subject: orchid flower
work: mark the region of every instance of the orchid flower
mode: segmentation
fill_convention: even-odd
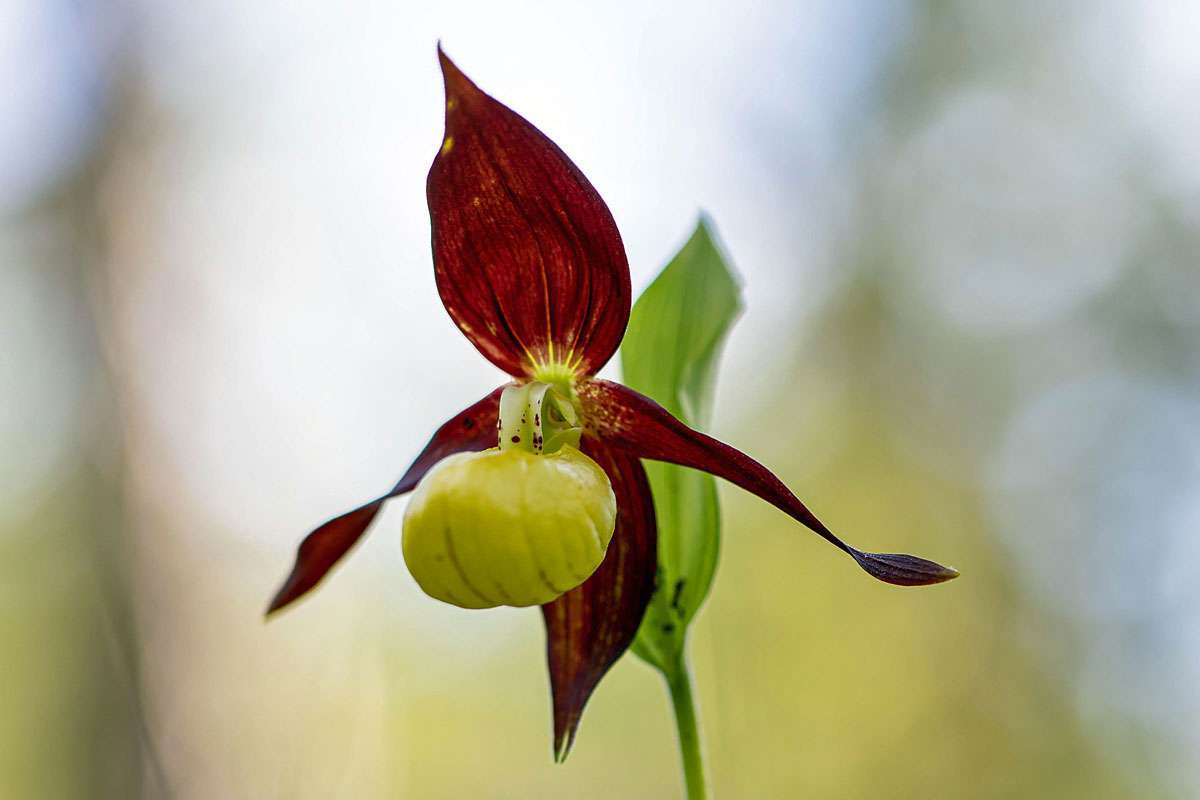
[[[621,237],[608,207],[574,163],[539,129],[482,91],[438,49],[445,87],[445,134],[426,181],[438,294],[453,321],[479,352],[513,379],[445,421],[390,492],[318,527],[301,543],[293,570],[268,607],[274,614],[313,589],[366,531],[386,500],[417,490],[404,521],[404,559],[420,585],[432,596],[465,607],[540,605],[546,626],[556,760],[569,751],[584,707],[597,684],[634,639],[656,584],[656,512],[642,458],[707,471],[761,497],[844,552],[872,577],[900,586],[932,585],[956,577],[955,570],[909,555],[868,553],[852,547],[827,528],[768,468],[736,449],[685,425],[654,401],[618,383],[594,377],[619,347],[631,312],[630,276]]]

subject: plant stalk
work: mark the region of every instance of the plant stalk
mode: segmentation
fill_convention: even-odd
[[[664,673],[668,684],[676,722],[680,752],[685,779],[687,800],[707,800],[708,796],[702,750],[688,664],[682,649],[669,672]]]

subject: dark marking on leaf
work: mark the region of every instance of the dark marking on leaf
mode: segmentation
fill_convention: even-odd
[[[672,608],[677,612],[682,613],[682,609],[680,607],[681,594],[685,585],[685,579],[681,578],[675,582],[671,603]]]

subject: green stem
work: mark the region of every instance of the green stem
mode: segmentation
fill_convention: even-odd
[[[687,800],[706,800],[707,792],[702,751],[686,655],[681,652],[670,671],[664,673],[669,687],[677,727],[679,744],[687,791]]]

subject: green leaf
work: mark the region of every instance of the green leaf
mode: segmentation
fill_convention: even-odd
[[[624,383],[651,397],[689,425],[703,430],[709,424],[717,361],[728,331],[742,309],[740,285],[718,246],[709,221],[703,215],[690,239],[639,298],[633,308],[621,351]],[[709,474],[657,462],[645,462],[653,492],[658,524],[658,585],[632,648],[641,657],[668,674],[678,669],[688,626],[707,595],[714,575],[720,542],[720,513],[715,481]]]

